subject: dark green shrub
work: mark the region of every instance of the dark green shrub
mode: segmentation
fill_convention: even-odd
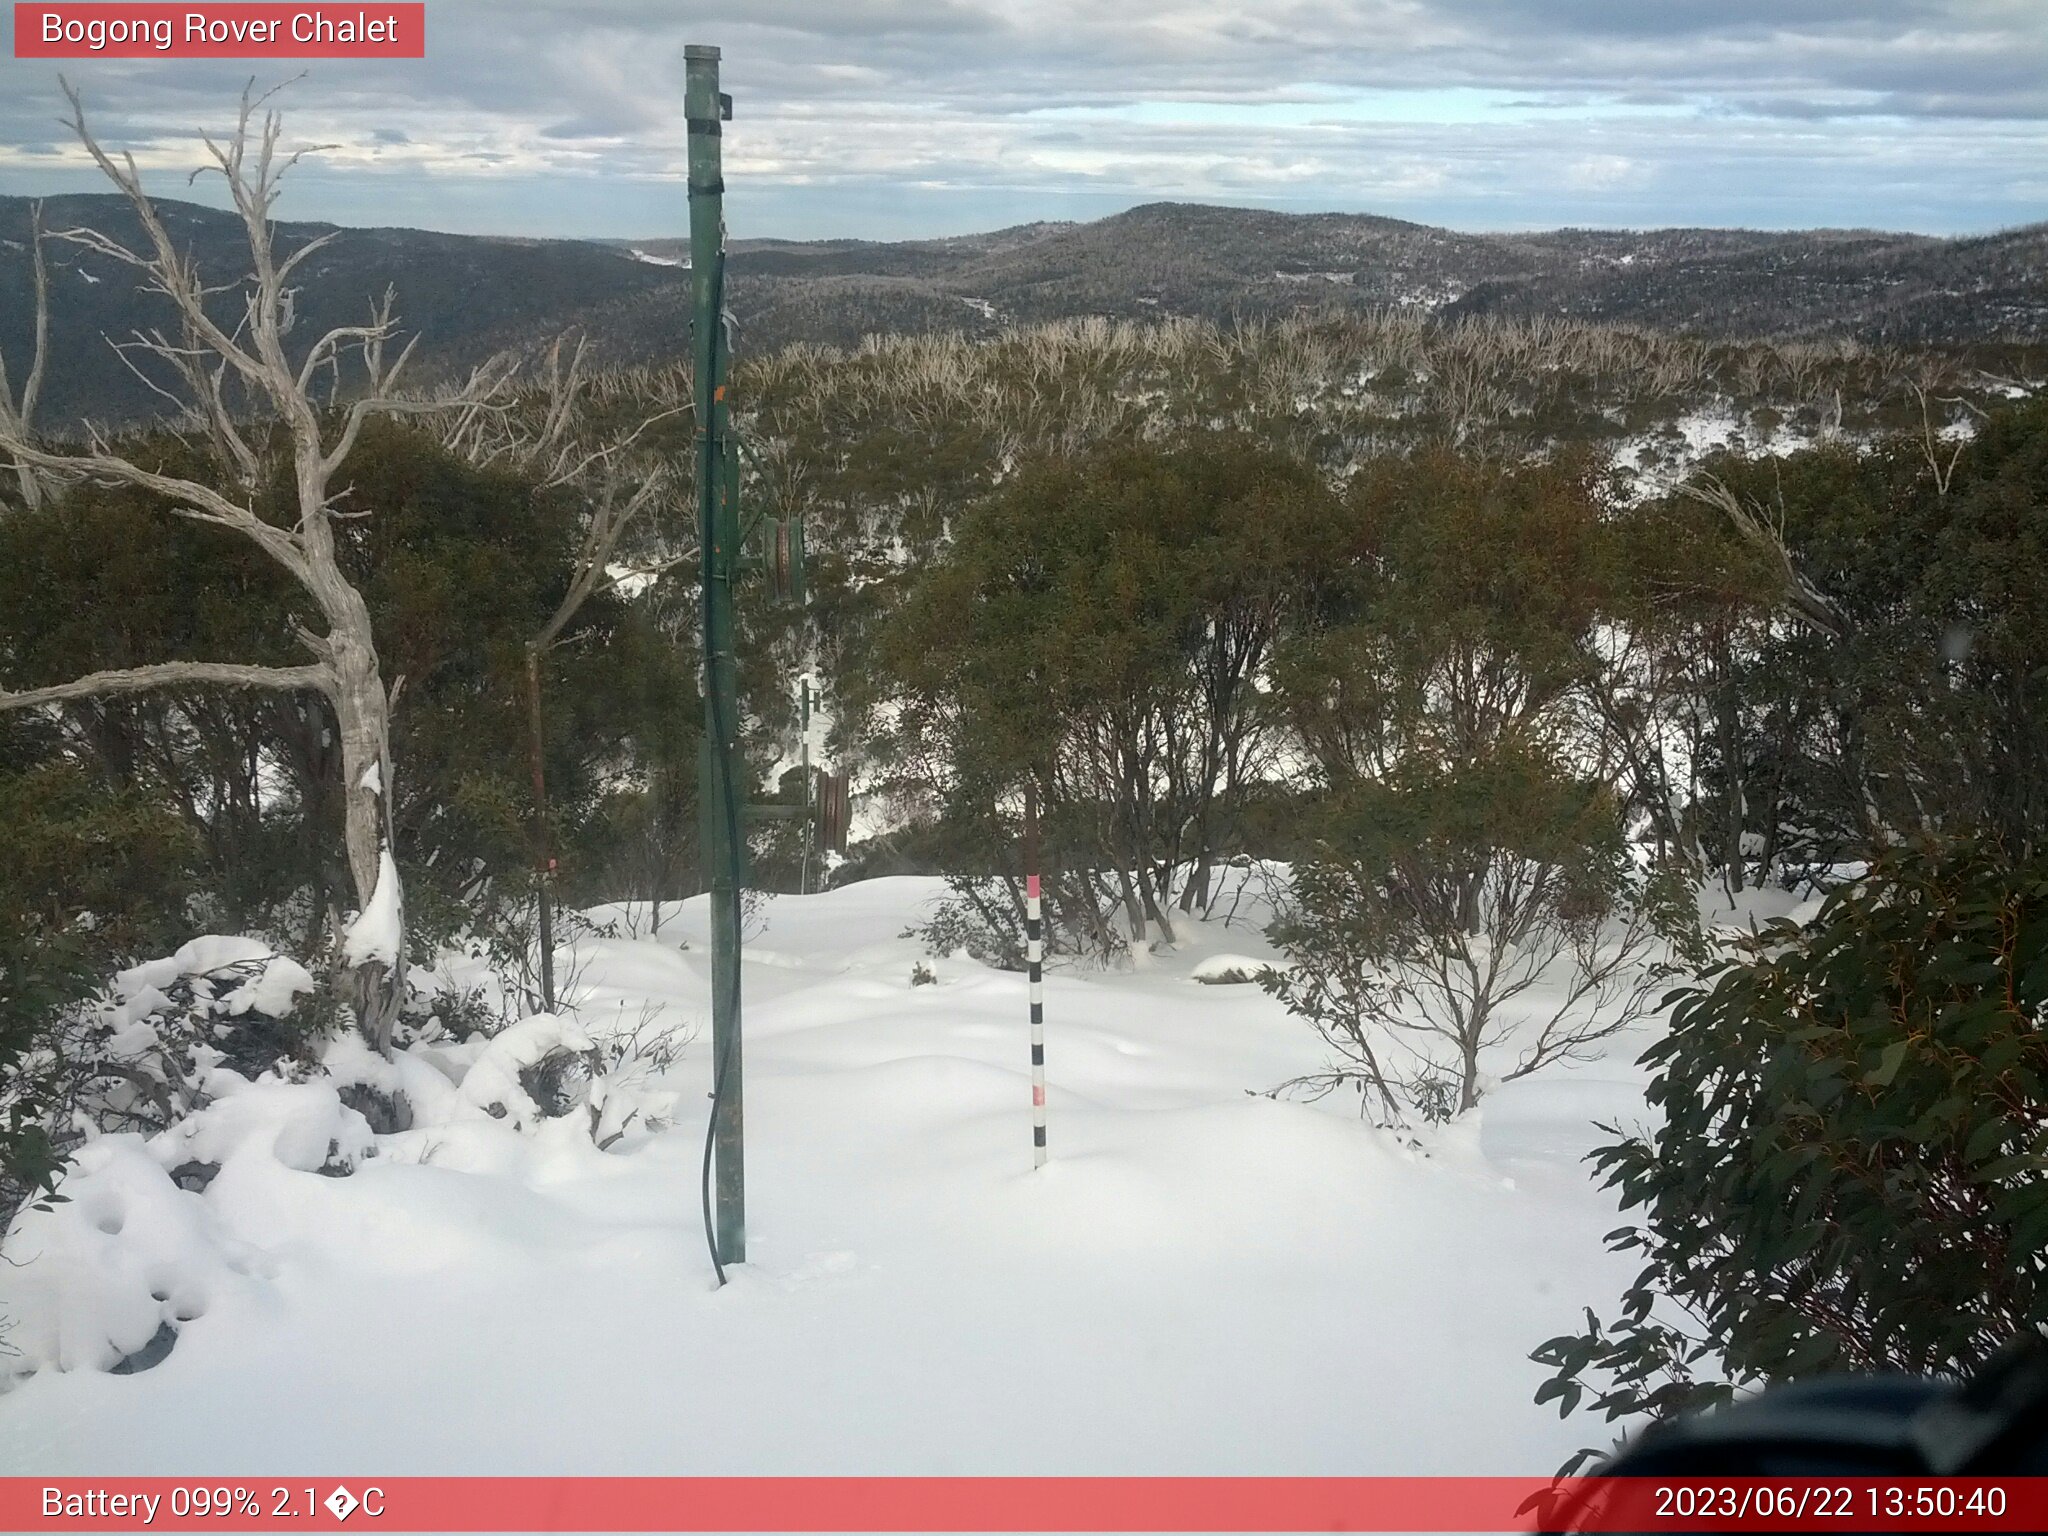
[[[1659,1070],[1648,1099],[1666,1118],[1652,1139],[1624,1138],[1592,1155],[1641,1221],[1609,1235],[1616,1249],[1643,1252],[1647,1262],[1615,1323],[1546,1342],[1533,1357],[1557,1371],[1537,1395],[1570,1412],[1587,1392],[1608,1418],[1666,1414],[1727,1399],[1738,1387],[1848,1369],[1961,1375],[2007,1340],[2048,1320],[2048,1034],[2048,858],[2013,863],[1987,842],[1892,851],[1862,880],[1835,893],[1805,928],[1780,922],[1678,999],[1670,1032],[1643,1059]]]

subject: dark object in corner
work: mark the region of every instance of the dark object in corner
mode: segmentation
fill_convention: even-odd
[[[1789,1383],[1721,1408],[1653,1424],[1592,1475],[1596,1477],[1846,1477],[2048,1476],[2048,1339],[2036,1334],[2014,1340],[1962,1386],[1911,1376],[1846,1376]],[[1572,1529],[1569,1517],[1546,1529]]]

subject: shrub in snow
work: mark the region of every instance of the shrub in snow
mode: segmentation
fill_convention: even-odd
[[[408,1049],[395,1049],[389,1057],[380,1054],[356,1032],[346,1031],[324,1039],[318,1047],[318,1072],[333,1084],[341,1102],[362,1116],[373,1133],[384,1135],[448,1119],[455,1082],[425,1053],[433,1048],[415,1040]]]
[[[1653,1012],[1663,969],[1659,915],[1629,857],[1619,805],[1605,786],[1579,778],[1549,752],[1512,743],[1448,767],[1426,762],[1350,787],[1326,808],[1327,832],[1313,857],[1296,865],[1286,901],[1267,934],[1293,965],[1259,978],[1291,1011],[1311,1022],[1338,1053],[1330,1069],[1299,1081],[1315,1091],[1355,1087],[1367,1112],[1387,1123],[1446,1118],[1441,1082],[1450,1082],[1449,1115],[1473,1109],[1487,1086],[1596,1053],[1597,1044]]]
[[[37,926],[0,923],[0,1220],[30,1198],[49,1193],[64,1162],[52,1132],[52,1115],[64,1100],[64,1080],[47,1042],[77,1017],[92,991],[93,978],[78,944],[67,936],[46,934]]]
[[[1021,971],[1026,967],[1022,918],[1006,911],[1005,893],[994,880],[971,882],[956,882],[957,894],[933,905],[926,920],[905,930],[903,937],[920,940],[931,954],[942,957],[962,956],[1005,971]]]
[[[49,1202],[18,1212],[0,1244],[0,1313],[15,1333],[0,1376],[44,1369],[145,1370],[171,1352],[181,1324],[202,1314],[248,1264],[237,1233],[261,1244],[307,1176],[346,1176],[378,1153],[381,1111],[399,1105],[403,1125],[452,1128],[500,1142],[552,1122],[607,1149],[629,1134],[667,1125],[675,1095],[649,1085],[682,1048],[682,1033],[643,1017],[639,1028],[595,1040],[574,1022],[552,1014],[524,1018],[491,1037],[452,1041],[436,1017],[410,1025],[388,1058],[352,1029],[323,1033],[297,1024],[312,978],[255,940],[212,937],[119,975],[105,996],[82,1012],[66,1048],[76,1059],[63,1148],[71,1154]]]
[[[566,1112],[573,1099],[572,1080],[579,1070],[587,1074],[587,1055],[594,1047],[576,1026],[557,1015],[542,1013],[521,1020],[495,1035],[461,1080],[462,1100],[522,1131]]]
[[[671,1091],[649,1089],[636,1073],[628,1072],[601,1072],[592,1079],[585,1099],[592,1140],[601,1150],[608,1150],[636,1128],[642,1132],[653,1132],[671,1125],[676,1095]]]
[[[490,1039],[460,1081],[461,1101],[523,1132],[576,1113],[587,1115],[591,1138],[603,1149],[615,1144],[631,1127],[652,1131],[670,1123],[675,1094],[647,1086],[647,1079],[670,1065],[681,1045],[677,1032],[646,1027],[597,1044],[576,1025],[554,1014],[537,1014],[513,1024]]]
[[[637,1127],[643,1133],[664,1129],[672,1123],[676,1093],[651,1087],[651,1079],[669,1070],[691,1036],[679,1027],[662,1025],[648,1016],[634,1030],[609,1036],[600,1042],[595,1053],[595,1070],[586,1095],[592,1139],[601,1150],[608,1149]]]
[[[303,1056],[305,1028],[291,1023],[301,998],[315,991],[313,977],[300,965],[253,938],[213,935],[194,939],[172,956],[125,970],[114,977],[105,1023],[110,1026],[109,1047],[142,1041],[144,1029],[160,1048],[189,1053],[200,1047],[219,1052],[218,1062],[244,1073],[263,1070],[282,1057]]]
[[[1273,963],[1233,954],[1219,954],[1207,958],[1198,963],[1191,972],[1191,979],[1199,983],[1211,985],[1247,984],[1255,982],[1276,969]]]
[[[406,1047],[423,1040],[444,1039],[459,1040],[471,1035],[488,1037],[503,1027],[508,1020],[488,999],[482,986],[460,987],[445,983],[440,989],[416,999],[401,1016],[395,1035],[396,1042]]]
[[[30,1124],[40,1132],[52,1168],[89,1137],[104,1132],[160,1133],[204,1106],[210,1097],[209,1079],[221,1072],[238,1081],[263,1073],[280,1061],[309,1062],[314,1021],[302,1001],[315,987],[306,969],[254,939],[204,935],[167,957],[121,971],[97,1000],[54,1011],[34,1049],[0,1083],[0,1110],[17,1129]],[[29,1191],[18,1177],[11,1192],[17,1200]]]

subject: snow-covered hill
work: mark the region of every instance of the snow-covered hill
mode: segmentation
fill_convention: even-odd
[[[1124,973],[1054,972],[1046,985],[1051,1164],[1032,1172],[1024,979],[959,959],[935,961],[936,985],[909,984],[919,946],[900,934],[941,888],[933,880],[888,879],[771,903],[748,954],[746,1060],[750,1255],[714,1290],[700,1223],[697,1182],[710,1068],[707,1029],[670,1073],[678,1124],[600,1152],[571,1120],[523,1133],[478,1114],[387,1137],[351,1175],[328,1178],[249,1138],[203,1193],[84,1181],[101,1273],[142,1275],[191,1313],[169,1358],[137,1375],[43,1369],[0,1398],[0,1473],[605,1473],[1546,1473],[1599,1430],[1532,1405],[1531,1347],[1612,1303],[1634,1268],[1601,1248],[1615,1211],[1575,1159],[1598,1139],[1592,1119],[1641,1120],[1640,1038],[1619,1040],[1604,1063],[1515,1083],[1419,1151],[1360,1124],[1348,1103],[1295,1104],[1262,1093],[1322,1063],[1321,1042],[1255,986],[1197,984],[1205,957],[1269,955],[1255,927],[1196,924],[1185,948]],[[701,898],[648,938],[644,910],[600,911],[644,936],[588,940],[571,968],[583,1029],[702,1019],[708,955]],[[0,1312],[35,1303],[36,1257],[13,1247]],[[103,1138],[87,1169],[141,1156],[139,1138]]]

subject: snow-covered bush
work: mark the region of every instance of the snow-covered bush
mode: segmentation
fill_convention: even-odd
[[[675,1025],[663,1025],[651,1014],[630,1031],[614,1033],[601,1039],[595,1051],[595,1069],[585,1098],[593,1141],[602,1150],[609,1150],[636,1127],[642,1134],[667,1128],[673,1121],[676,1093],[651,1086],[654,1079],[670,1069],[693,1034]]]
[[[1199,962],[1189,974],[1194,982],[1209,985],[1231,985],[1256,983],[1263,976],[1285,968],[1272,962],[1238,954],[1225,953],[1210,956]]]
[[[647,1087],[648,1079],[671,1064],[681,1045],[676,1032],[641,1029],[596,1042],[573,1022],[553,1014],[535,1014],[492,1037],[461,1080],[462,1101],[522,1131],[579,1112],[587,1113],[591,1139],[601,1148],[611,1147],[635,1124],[648,1131],[666,1126],[672,1116],[675,1094]]]
[[[219,1070],[247,1079],[282,1061],[309,1061],[313,1021],[302,1018],[302,1001],[315,987],[305,968],[255,939],[211,935],[191,940],[173,955],[122,970],[96,998],[51,1010],[40,1038],[0,1081],[0,1109],[11,1122],[33,1116],[53,1153],[60,1157],[94,1135],[117,1132],[157,1135],[203,1107],[211,1095],[207,1079]]]
[[[43,1111],[59,1165],[49,1199],[14,1212],[0,1243],[0,1379],[45,1369],[138,1371],[157,1364],[176,1346],[180,1329],[234,1288],[261,1282],[253,1255],[281,1240],[315,1189],[304,1180],[350,1176],[386,1147],[398,1162],[427,1160],[433,1146],[460,1139],[484,1166],[517,1162],[522,1140],[541,1129],[599,1152],[670,1121],[675,1095],[651,1084],[677,1057],[686,1036],[650,1013],[632,1029],[593,1032],[567,1016],[534,1014],[484,1034],[475,991],[419,999],[386,1057],[354,1030],[324,1027],[334,1013],[308,1004],[319,993],[307,969],[252,938],[204,936],[168,957],[124,970],[98,995],[59,1019],[38,1077],[66,1085],[59,1111]],[[24,1092],[20,1072],[0,1080],[0,1105]]]
[[[593,1044],[571,1023],[554,1014],[540,1013],[517,1022],[493,1037],[462,1079],[461,1094],[465,1102],[520,1129],[529,1129],[543,1119],[561,1117],[573,1103],[577,1070],[585,1065]]]

